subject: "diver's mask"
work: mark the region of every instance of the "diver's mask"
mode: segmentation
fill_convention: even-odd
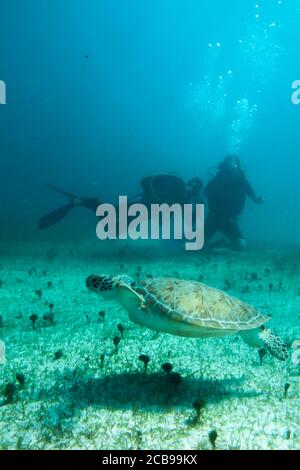
[[[187,191],[194,195],[196,195],[200,194],[203,184],[202,180],[199,178],[195,177],[188,181],[186,185],[187,187]]]
[[[219,165],[220,171],[234,177],[240,174],[240,160],[237,156],[233,155],[228,155],[230,156],[225,157],[224,161]]]

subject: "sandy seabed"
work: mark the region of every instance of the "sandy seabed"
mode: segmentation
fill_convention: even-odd
[[[243,253],[224,251],[189,253],[171,251],[164,254],[152,247],[133,252],[131,247],[111,251],[109,246],[103,250],[87,246],[32,244],[0,244],[0,339],[6,347],[6,361],[0,365],[0,449],[185,449],[192,450],[213,448],[208,435],[214,430],[217,434],[215,445],[217,449],[300,449],[300,368],[295,341],[300,339],[300,250],[292,249],[253,250]],[[125,273],[135,278],[150,276],[166,276],[197,280],[224,290],[273,316],[268,325],[289,345],[290,357],[285,364],[268,355],[264,357],[261,365],[257,350],[248,347],[239,336],[201,340],[175,337],[145,329],[130,322],[126,312],[115,302],[107,302],[85,288],[85,277],[95,272],[112,274]],[[173,374],[169,375],[161,369],[164,362],[173,365]],[[149,357],[147,371],[139,358],[142,354]],[[117,350],[113,340],[117,336],[121,337]]]

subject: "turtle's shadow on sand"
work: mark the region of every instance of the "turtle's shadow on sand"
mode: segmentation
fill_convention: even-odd
[[[110,375],[94,379],[77,379],[66,391],[66,398],[76,403],[75,408],[83,408],[90,405],[116,409],[120,408],[129,409],[135,407],[159,411],[159,408],[186,407],[190,409],[194,402],[201,399],[205,403],[212,403],[234,398],[241,399],[247,397],[255,397],[261,394],[256,391],[244,391],[242,385],[244,377],[235,377],[221,380],[213,379],[202,379],[191,377],[183,378],[180,383],[176,383],[174,375],[133,373],[123,373],[115,375]]]

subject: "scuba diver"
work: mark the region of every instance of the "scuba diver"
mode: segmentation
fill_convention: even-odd
[[[244,208],[247,196],[258,204],[263,204],[264,200],[256,195],[250,184],[247,180],[244,172],[241,167],[239,158],[234,155],[229,155],[218,165],[218,172],[205,187],[204,192],[208,206],[208,213],[205,223],[205,244],[209,247],[213,245],[207,245],[217,231],[221,232],[230,241],[231,245],[234,249],[245,249],[246,243],[238,224],[238,219]]]
[[[130,198],[129,203],[141,203],[148,207],[152,204],[161,204],[165,203],[169,205],[177,203],[181,205],[189,203],[203,203],[201,192],[203,185],[202,181],[198,178],[194,178],[186,183],[177,174],[171,173],[169,174],[160,174],[146,177],[141,180],[142,193],[133,198]],[[96,214],[97,207],[102,203],[96,198],[91,198],[79,197],[69,192],[62,190],[51,184],[45,184],[48,188],[65,196],[69,199],[68,203],[54,210],[40,218],[37,227],[41,230],[48,228],[59,222],[75,207],[84,207],[90,209]]]

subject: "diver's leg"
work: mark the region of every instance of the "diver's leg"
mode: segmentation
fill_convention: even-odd
[[[209,212],[205,220],[204,226],[204,230],[205,246],[207,246],[211,240],[218,230],[218,226],[217,217],[213,213]]]
[[[99,205],[101,205],[101,203],[98,199],[94,198],[79,198],[81,199],[77,199],[74,201],[74,205],[81,207],[84,207],[91,210],[95,213]]]
[[[217,215],[212,213],[209,213],[206,219],[204,227],[204,236],[205,240],[204,249],[209,249],[218,248],[226,246],[228,242],[226,239],[222,238],[213,242],[211,242],[211,240],[215,234],[219,231],[222,232],[222,223],[220,223],[220,216]]]
[[[236,239],[232,240],[231,245],[232,243],[232,248],[235,250],[241,251],[246,249],[247,248],[247,244],[244,238],[238,238],[240,239]]]
[[[229,240],[233,249],[236,250],[242,250],[246,248],[246,242],[238,224],[237,219],[227,218],[229,219],[225,219],[222,223],[221,230],[222,232]]]

